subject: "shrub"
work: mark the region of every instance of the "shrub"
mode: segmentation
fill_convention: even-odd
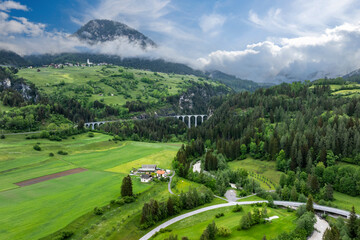
[[[5,139],[5,135],[2,134],[0,137],[1,139]]]
[[[55,156],[54,155],[54,153],[50,152],[49,155],[51,157]]]
[[[42,131],[40,134],[40,138],[49,138],[50,136],[49,132],[47,131]]]
[[[309,236],[314,230],[314,225],[316,221],[316,219],[314,213],[310,212],[306,212],[298,219],[296,223],[297,225],[297,230],[304,230],[306,231],[306,235]]]
[[[84,229],[83,233],[86,235],[90,232],[89,231],[88,229]]]
[[[124,202],[126,203],[130,203],[135,201],[135,198],[131,196],[127,196],[123,197]]]
[[[41,147],[37,144],[33,146],[33,149],[37,151],[41,151]]]
[[[105,211],[101,208],[95,207],[94,210],[94,214],[97,215],[102,215],[104,212]]]
[[[94,133],[90,132],[88,133],[88,137],[94,137]]]
[[[214,216],[217,218],[219,218],[224,216],[224,213],[219,213]]]
[[[62,150],[59,150],[57,153],[60,155],[68,155],[68,153]]]
[[[250,229],[252,222],[253,221],[249,218],[249,214],[245,214],[241,219],[240,221],[240,225],[238,229],[239,230],[243,230],[241,229],[245,230]]]
[[[237,204],[236,204],[234,208],[233,207],[232,212],[242,212],[243,211],[243,207]]]
[[[300,205],[298,208],[296,213],[298,217],[301,217],[306,211],[306,206],[304,205]]]
[[[217,234],[222,237],[227,237],[231,235],[231,230],[229,228],[221,226],[221,227],[218,228],[218,230]]]
[[[61,232],[59,237],[57,239],[61,240],[68,239],[75,234],[71,231],[64,231],[62,232]]]
[[[119,200],[115,200],[115,204],[119,205],[120,206],[124,205],[125,203],[124,199],[117,199]]]
[[[62,141],[62,137],[61,139],[60,137],[56,135],[53,135],[49,137],[49,140],[54,141]]]

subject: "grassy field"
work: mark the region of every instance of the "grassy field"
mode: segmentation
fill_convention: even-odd
[[[192,82],[202,83],[202,80],[195,76],[159,73],[142,70],[130,69],[125,69],[122,67],[115,67],[109,68],[98,66],[93,67],[64,67],[63,69],[45,68],[40,68],[40,72],[37,72],[37,69],[21,69],[17,75],[26,79],[32,82],[42,91],[49,94],[55,91],[60,91],[69,96],[79,96],[88,98],[92,101],[99,100],[104,101],[105,104],[123,105],[130,100],[140,100],[146,102],[155,102],[162,97],[177,94],[190,86]],[[134,79],[127,79],[122,73],[133,74]],[[142,81],[143,77],[149,79],[150,82]],[[218,83],[212,82],[207,82],[210,84],[219,85]]]
[[[166,219],[161,222],[159,222],[151,228],[143,230],[139,230],[140,224],[141,211],[144,203],[149,201],[151,199],[155,199],[159,201],[163,201],[167,200],[169,193],[167,189],[167,183],[155,183],[148,190],[144,191],[134,203],[127,204],[121,207],[112,208],[102,216],[97,216],[91,213],[84,215],[74,221],[61,231],[71,231],[75,233],[72,238],[73,240],[90,239],[98,240],[96,239],[129,240],[137,240],[153,228],[170,219]],[[212,202],[191,210],[182,211],[180,215],[196,209],[218,204],[226,203],[223,200],[215,198]],[[54,238],[55,234],[53,234],[41,240],[51,240]]]
[[[109,140],[110,136],[95,133],[93,138],[88,137],[87,134],[78,135],[61,142],[54,142],[44,139],[26,140],[24,135],[7,136],[6,139],[0,140],[0,216],[0,239],[37,239],[45,236],[64,227],[77,218],[90,211],[96,206],[102,206],[119,196],[121,181],[127,171],[106,171],[109,169],[124,166],[131,168],[134,160],[134,168],[144,163],[152,164],[152,161],[164,153],[166,157],[159,158],[157,162],[160,167],[168,168],[179,146],[158,143],[123,142],[115,143]],[[18,187],[14,183],[78,167],[88,168],[88,171],[50,180],[24,187]],[[141,184],[139,179],[133,179],[134,190],[137,194],[151,189],[153,184]],[[33,146],[37,143],[41,146],[42,151],[34,151]],[[69,153],[65,156],[56,154],[59,149]],[[55,153],[54,157],[49,156],[50,152]],[[149,161],[145,161],[148,156]]]
[[[174,184],[175,182],[175,187],[171,189],[175,194],[179,194],[183,191],[184,192],[188,191],[190,187],[192,188],[196,188],[202,185],[197,183],[196,183],[183,178],[181,178],[176,176],[173,179]]]
[[[203,231],[210,222],[215,221],[217,227],[226,226],[231,230],[232,234],[227,238],[219,237],[216,239],[233,239],[256,240],[262,239],[265,234],[268,239],[274,238],[282,232],[294,230],[295,226],[294,220],[296,219],[295,213],[290,213],[282,209],[272,209],[268,208],[268,216],[279,216],[279,219],[275,219],[270,223],[254,226],[248,230],[237,231],[241,217],[253,208],[250,206],[244,206],[244,211],[239,213],[233,213],[231,207],[222,208],[201,213],[187,218],[169,226],[168,229],[172,229],[172,234],[177,235],[180,240],[182,237],[186,236],[190,239],[199,239]],[[156,236],[154,240],[164,239],[170,235],[170,233],[163,233]],[[226,216],[219,218],[215,218],[216,213],[224,213]]]
[[[333,202],[338,208],[346,210],[351,211],[352,206],[355,206],[357,213],[360,213],[360,199],[359,197],[355,197],[349,196],[349,195],[334,191],[334,195],[333,195],[335,199]]]
[[[278,184],[280,180],[281,172],[277,171],[276,170],[275,162],[271,161],[271,162],[267,161],[263,161],[257,160],[251,158],[247,158],[247,159],[228,162],[228,164],[231,169],[235,169],[242,168],[248,171],[249,171],[262,175],[276,184]]]
[[[254,196],[248,197],[247,197],[236,201],[239,202],[254,201],[264,201],[264,199],[259,197],[255,195]]]

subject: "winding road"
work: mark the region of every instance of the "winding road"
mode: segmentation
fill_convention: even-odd
[[[234,206],[237,204],[240,205],[249,205],[257,203],[266,203],[267,201],[265,200],[263,201],[254,201],[234,202],[230,202],[222,204],[215,205],[199,209],[181,215],[171,219],[160,225],[149,232],[141,238],[139,239],[142,240],[147,240],[157,232],[161,230],[159,229],[165,228],[179,221],[191,216],[207,211],[220,208]],[[318,211],[322,211],[339,215],[346,217],[349,217],[350,213],[350,212],[343,210],[314,204],[314,209]],[[290,207],[297,207],[301,205],[304,205],[305,203],[298,202],[278,201],[274,201],[274,204],[279,206]],[[358,217],[360,217],[359,214]]]
[[[175,175],[175,170],[172,175],[171,177],[170,175],[170,179],[168,183],[168,190],[170,194],[174,194],[171,189],[171,185],[172,179]]]

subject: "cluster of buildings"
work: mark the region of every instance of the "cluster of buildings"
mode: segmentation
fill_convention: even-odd
[[[170,175],[171,171],[158,168],[157,169],[157,165],[142,165],[142,167],[135,171],[132,171],[133,174],[136,175],[140,176],[141,182],[142,182],[146,183],[151,181],[154,178],[166,178]]]
[[[41,67],[52,67],[56,69],[62,68],[66,66],[67,67],[75,67],[98,66],[102,66],[111,65],[113,64],[104,63],[106,62],[96,64],[89,61],[91,60],[87,59],[87,63],[74,63],[76,64],[70,63],[58,64],[52,63],[48,65],[44,65]],[[30,66],[27,68],[31,69],[34,67]]]

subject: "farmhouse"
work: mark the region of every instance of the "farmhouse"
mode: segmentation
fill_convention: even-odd
[[[157,172],[156,173],[158,178],[161,177],[166,177],[166,172],[163,170],[157,170]]]
[[[139,170],[138,168],[138,172],[155,172],[156,170],[157,165],[142,165],[142,166]]]
[[[146,182],[146,183],[151,181],[152,180],[152,176],[149,174],[145,174],[141,175],[140,179],[141,177],[141,182]]]

